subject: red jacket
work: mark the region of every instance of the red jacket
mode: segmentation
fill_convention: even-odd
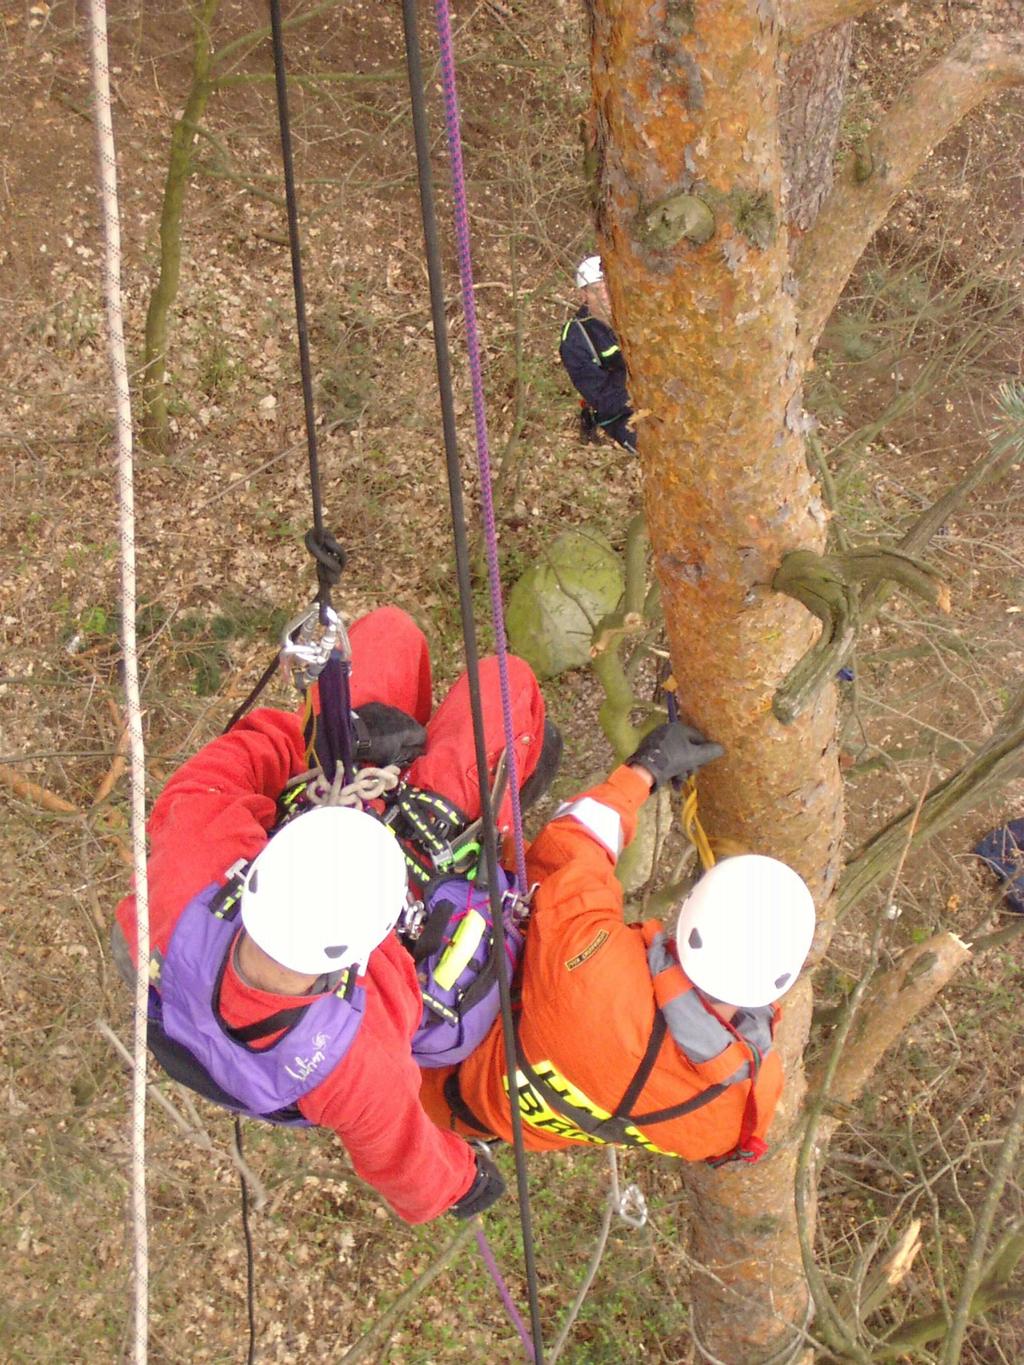
[[[423,1222],[447,1210],[469,1189],[475,1174],[475,1157],[464,1141],[432,1125],[419,1102],[419,1073],[410,1053],[410,1040],[421,1018],[422,1002],[411,958],[392,933],[371,955],[365,979],[366,1013],[356,1040],[336,1069],[299,1101],[299,1109],[311,1122],[334,1129],[345,1145],[357,1175],[378,1190],[406,1222]],[[276,814],[276,799],[288,779],[305,768],[301,725],[295,714],[266,709],[254,711],[226,735],[211,742],[175,773],[154,805],[149,824],[151,854],[148,863],[151,943],[164,951],[178,917],[193,895],[223,875],[238,858],[251,859],[264,845]],[[219,1003],[226,1022],[236,1028],[265,1018],[295,1000],[259,991],[242,982],[229,959]],[[135,956],[134,895],[119,904],[116,916]]]
[[[527,852],[529,882],[539,882],[518,980],[521,1002],[520,1035],[524,1056],[535,1072],[551,1077],[564,1094],[569,1085],[597,1117],[614,1113],[645,1055],[660,1001],[690,985],[678,966],[652,980],[646,951],[660,924],[624,924],[621,887],[614,874],[616,857],[635,832],[637,812],[649,793],[646,781],[625,765],[604,782],[569,803],[572,810],[544,827]],[[720,1157],[734,1149],[747,1120],[749,1134],[762,1139],[781,1093],[782,1075],[777,1053],[769,1051],[760,1066],[753,1107],[749,1080],[740,1080],[684,1116],[636,1128],[636,1144],[692,1160]],[[706,1062],[694,1062],[666,1035],[647,1080],[629,1111],[649,1115],[697,1097],[735,1073],[750,1054],[737,1040]],[[467,1107],[497,1136],[512,1139],[500,1018],[481,1045],[458,1069],[459,1092]],[[592,1140],[556,1113],[523,1101],[525,1147],[549,1151]],[[424,1074],[423,1102],[435,1120],[467,1133],[475,1130],[454,1122],[441,1090],[449,1072]]]

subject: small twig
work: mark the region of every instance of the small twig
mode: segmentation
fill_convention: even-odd
[[[198,1113],[189,1100],[194,1123],[190,1124],[180,1113],[155,1082],[148,1081],[147,1092],[165,1112],[181,1133],[201,1149],[211,1152],[225,1152],[213,1140],[208,1132],[200,1125]],[[232,1143],[225,1153],[239,1173],[250,1184],[253,1209],[262,1209],[267,1199],[266,1187]],[[96,1021],[97,1030],[109,1042],[131,1071],[134,1065],[132,1055],[114,1031],[103,1019]]]
[[[126,756],[130,741],[130,735],[127,725],[123,723],[115,705],[111,701],[111,708],[117,725],[121,727],[115,748],[115,752],[107,772],[98,786],[92,802],[92,808],[98,807],[108,797],[126,769],[127,763]]]
[[[338,1365],[351,1365],[366,1358],[375,1342],[399,1320],[414,1301],[464,1245],[474,1237],[480,1219],[472,1218],[463,1226],[431,1264],[406,1288],[385,1313],[380,1316],[363,1336],[338,1359]]]
[[[1024,1130],[1024,1086],[1021,1086],[1016,1106],[1007,1126],[1002,1148],[978,1219],[974,1236],[965,1266],[953,1315],[939,1361],[941,1365],[956,1365],[961,1359],[961,1349],[977,1291],[981,1283],[985,1251],[1002,1194],[1013,1167]]]

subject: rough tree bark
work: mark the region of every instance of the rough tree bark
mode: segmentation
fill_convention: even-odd
[[[802,607],[771,592],[771,579],[785,553],[823,550],[827,519],[804,455],[801,384],[814,339],[874,228],[936,141],[981,97],[1015,78],[1015,39],[959,43],[945,63],[914,85],[873,137],[870,175],[838,184],[802,245],[799,280],[791,266],[781,147],[779,93],[783,51],[871,7],[853,0],[786,6],[769,0],[591,0],[593,102],[589,124],[596,141],[598,234],[637,409],[647,412],[638,429],[648,523],[682,706],[692,720],[727,746],[727,757],[701,776],[703,822],[713,834],[784,859],[803,873],[819,902],[818,952],[829,937],[844,820],[835,734],[836,690],[830,682],[792,724],[784,726],[771,714],[775,689],[818,632]],[[789,996],[779,1043],[787,1073],[787,1093],[773,1128],[774,1155],[754,1168],[691,1169],[684,1175],[694,1206],[694,1255],[709,1273],[694,1273],[694,1330],[705,1352],[732,1365],[754,1365],[793,1342],[807,1316],[808,1284],[800,1249],[794,1197],[800,1113],[805,1091],[802,1057],[810,1029],[810,987],[802,980]]]

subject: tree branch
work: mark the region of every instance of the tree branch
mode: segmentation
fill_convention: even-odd
[[[880,974],[867,989],[852,1031],[840,1055],[830,1089],[829,1101],[850,1105],[856,1100],[884,1054],[905,1034],[907,1026],[936,996],[971,955],[969,948],[952,933],[942,932],[906,951],[892,968]],[[819,1070],[807,1078],[812,1091],[820,1086],[822,1078]]]
[[[926,797],[915,834],[915,841],[927,840],[976,802],[982,794],[992,791],[1019,773],[1024,762],[1024,695],[1024,691],[1011,704],[999,730],[960,770],[934,787]],[[913,813],[905,810],[874,835],[848,863],[839,885],[837,896],[837,912],[840,916],[851,910],[888,870],[899,856]]]
[[[903,551],[869,546],[821,556],[810,550],[796,550],[785,555],[771,582],[774,590],[795,598],[822,621],[823,629],[818,638],[784,678],[773,698],[773,713],[782,724],[791,724],[841,667],[853,649],[859,625],[859,594],[855,584],[866,583],[871,587],[884,580],[894,580],[947,612],[950,608],[949,590],[933,568]]]
[[[882,0],[790,0],[785,9],[783,41],[788,48],[797,47],[822,32],[839,24],[858,18],[870,10],[878,7]]]
[[[1024,415],[1015,414],[1015,405],[1024,409],[1024,386],[1009,384],[1002,387],[999,400],[1005,428],[994,441],[990,453],[978,460],[963,479],[924,511],[899,542],[898,549],[913,556],[921,552],[946,521],[975,490],[1004,478],[1019,464],[1024,454]],[[873,618],[893,590],[891,582],[882,578],[861,600],[861,625]]]
[[[880,121],[857,156],[850,163],[821,210],[815,224],[799,245],[795,268],[800,286],[800,326],[805,354],[809,356],[859,257],[893,203],[940,141],[977,104],[1002,89],[1024,81],[1024,35],[974,32],[961,39],[940,61],[918,78]]]

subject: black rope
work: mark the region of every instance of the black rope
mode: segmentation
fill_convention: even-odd
[[[323,525],[321,485],[315,425],[315,413],[301,255],[301,249],[288,100],[280,0],[269,0],[276,93],[287,210],[294,299],[309,462],[309,474],[314,525],[304,539],[316,562],[321,622],[327,625],[327,609],[331,604],[331,590],[338,582],[345,563],[345,552]],[[340,759],[346,783],[354,777],[353,748],[350,722],[349,661],[331,661],[331,682],[337,689],[337,713],[326,705],[323,710],[326,744],[317,756],[328,782],[333,780],[336,760]]]
[[[250,1203],[248,1183],[244,1171],[240,1168],[239,1173],[241,1196],[241,1213],[246,1249],[247,1291],[247,1305],[249,1338],[247,1365],[254,1365],[256,1358],[256,1323],[254,1278],[255,1280],[254,1249],[249,1215]],[[243,1152],[242,1143],[242,1126],[240,1117],[236,1116],[234,1122],[235,1144],[237,1153],[241,1162]]]
[[[258,681],[246,697],[236,709],[224,727],[221,733],[226,734],[251,708],[277,672],[280,664],[279,654],[275,654]]]
[[[516,1061],[507,955],[505,951],[503,910],[498,892],[498,858],[496,829],[489,787],[469,552],[456,432],[453,391],[444,298],[443,270],[438,238],[420,46],[415,0],[403,0],[403,19],[425,249],[427,261],[433,331],[460,606],[480,795],[484,846],[495,940],[507,1076],[510,1080],[510,1110],[525,1268],[528,1289],[535,1365],[543,1365],[542,1332],[521,1117],[516,1099]]]
[[[313,527],[306,537],[306,544],[316,559],[319,585],[318,600],[325,605],[330,605],[330,588],[337,583],[344,561],[344,553],[323,526],[321,486],[315,425],[315,411],[309,347],[294,166],[289,113],[281,15],[279,0],[269,0],[276,92],[286,199],[293,287],[309,464],[309,472],[313,517]]]

